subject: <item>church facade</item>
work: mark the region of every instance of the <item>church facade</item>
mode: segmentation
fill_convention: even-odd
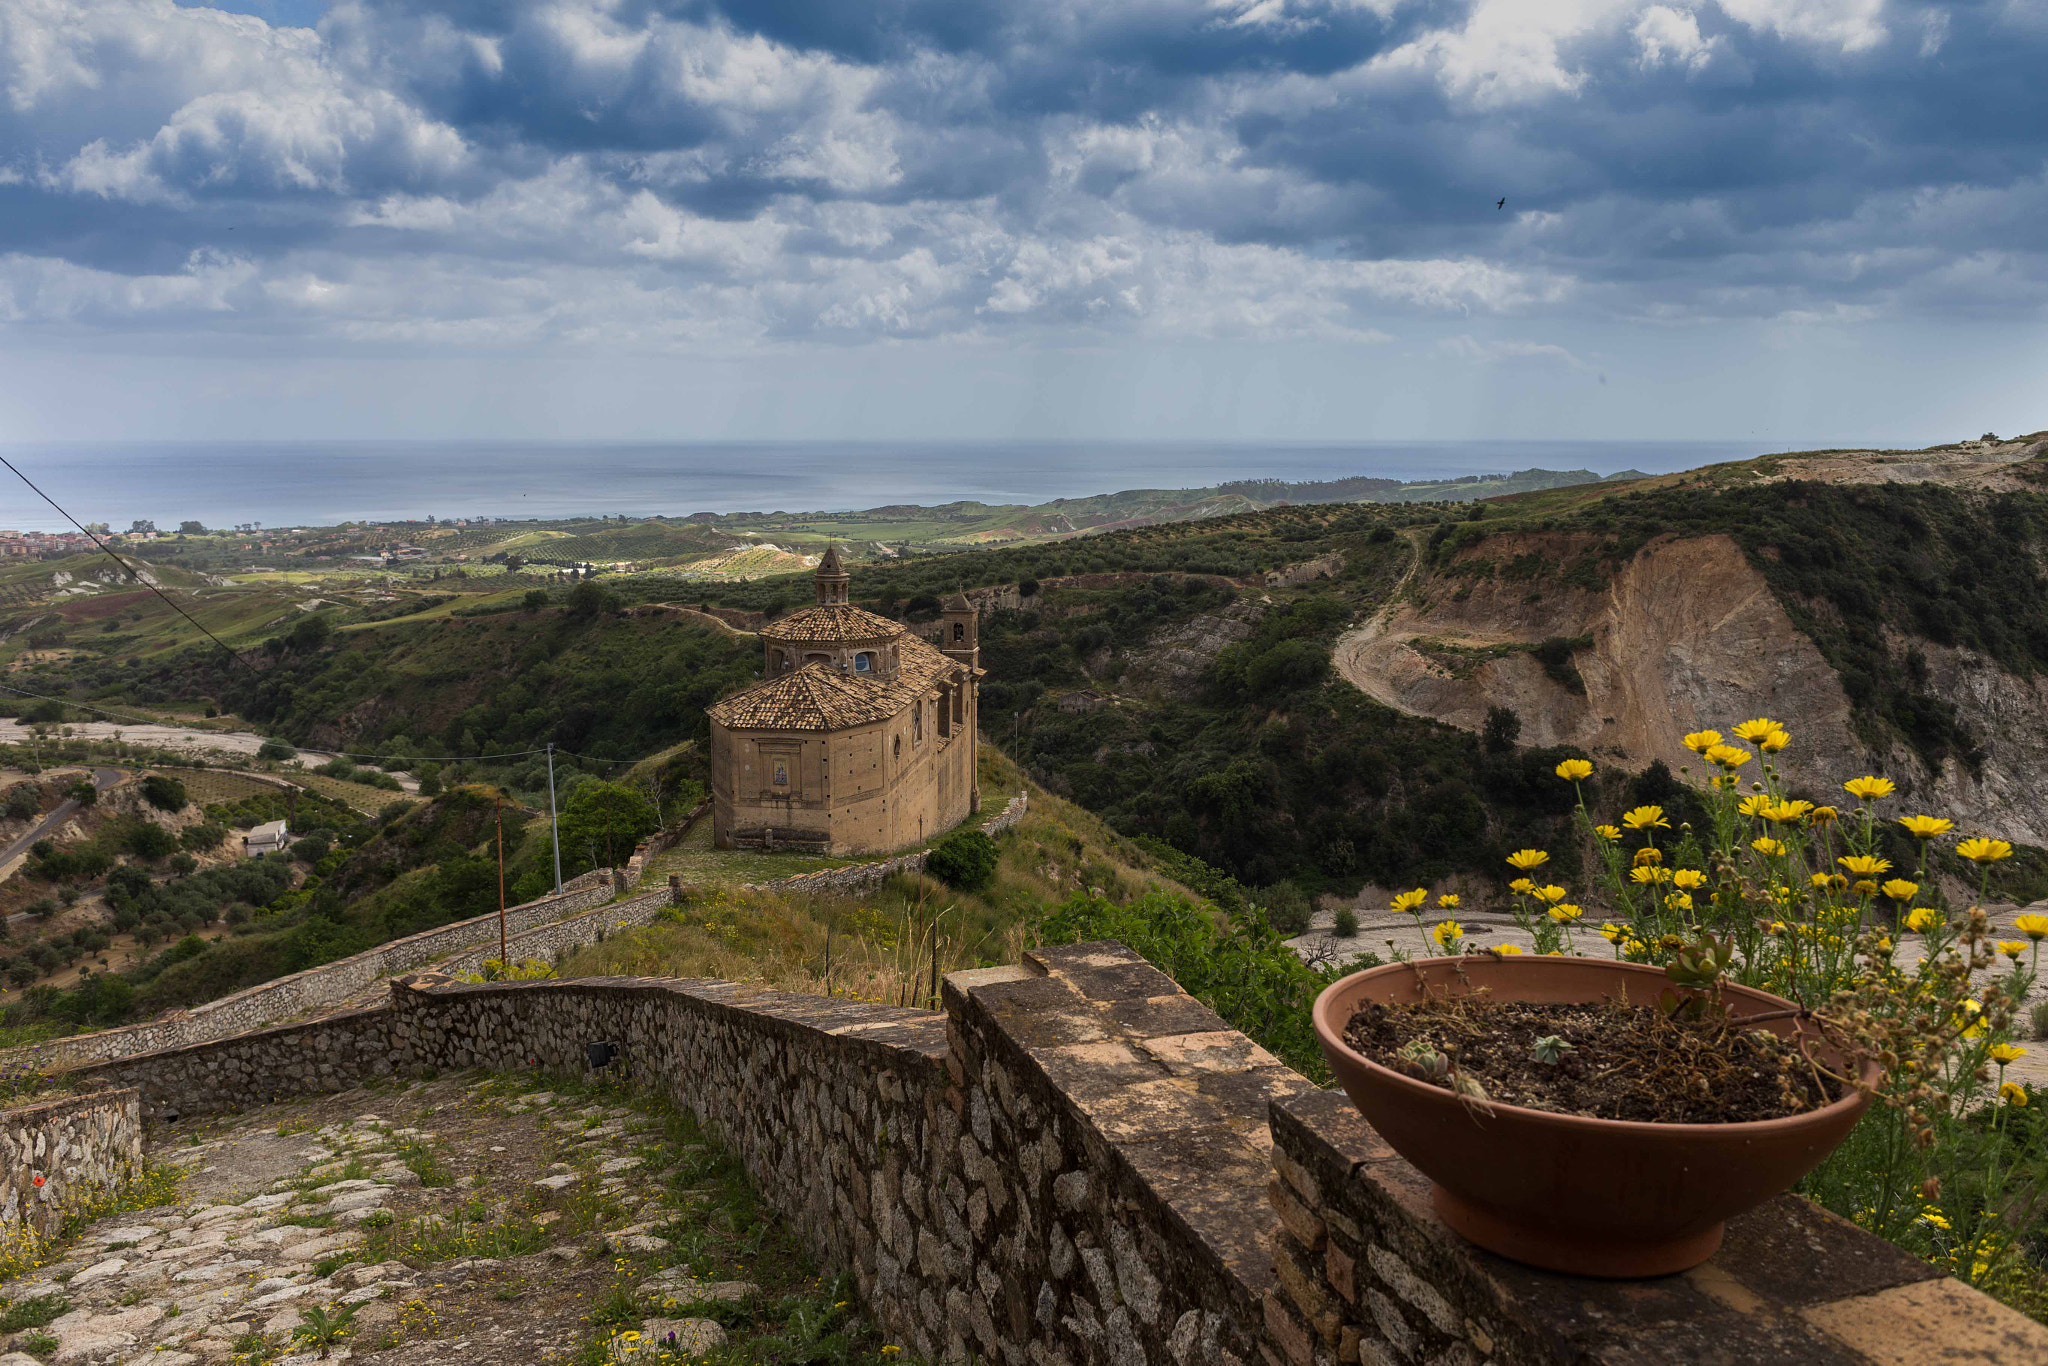
[[[931,639],[849,603],[850,578],[832,547],[816,573],[816,604],[763,627],[763,680],[709,707],[714,840],[720,848],[777,848],[843,855],[883,852],[912,845],[957,824],[979,809],[976,743],[978,678],[977,611],[959,594],[946,601]]]

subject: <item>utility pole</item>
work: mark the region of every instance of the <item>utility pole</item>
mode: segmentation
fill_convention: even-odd
[[[555,892],[559,895],[562,889],[561,866],[559,843],[559,828],[556,807],[554,775],[552,759],[554,744],[550,742],[546,746],[550,802],[551,836],[553,851],[553,861]]]
[[[506,930],[502,814],[502,790],[496,802],[498,880],[499,899],[500,903],[498,912],[501,948],[500,959],[501,976],[509,973]]]

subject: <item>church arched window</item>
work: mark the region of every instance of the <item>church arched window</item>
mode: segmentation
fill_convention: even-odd
[[[901,741],[902,737],[899,735],[894,737],[893,748],[893,758],[900,760],[901,756]]]
[[[873,671],[874,665],[874,654],[864,651],[856,653],[854,660],[854,671],[864,673]]]
[[[923,736],[923,728],[922,705],[921,701],[914,705],[912,733],[913,744],[921,743]]]

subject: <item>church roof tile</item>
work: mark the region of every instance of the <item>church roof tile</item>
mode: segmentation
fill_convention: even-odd
[[[956,663],[922,641],[908,636],[899,645],[899,673],[893,680],[874,675],[847,674],[818,662],[772,678],[726,698],[708,708],[711,719],[731,729],[821,731],[841,730],[885,720],[906,710],[933,682],[959,667]]]
[[[904,632],[902,624],[849,604],[841,604],[803,609],[764,626],[759,633],[769,640],[789,642],[826,642],[881,641],[892,639]]]

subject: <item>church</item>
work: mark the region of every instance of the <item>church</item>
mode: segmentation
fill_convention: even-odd
[[[714,839],[720,848],[773,848],[839,855],[884,852],[914,845],[961,822],[980,808],[976,756],[978,667],[977,610],[959,593],[947,600],[929,639],[849,602],[849,577],[835,547],[827,549],[815,575],[816,605],[763,626],[763,680],[709,707]]]

